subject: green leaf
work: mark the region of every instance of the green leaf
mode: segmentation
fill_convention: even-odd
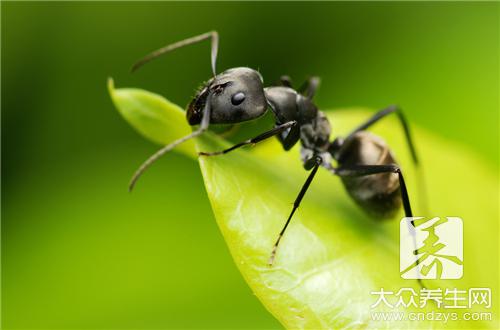
[[[383,290],[396,292],[402,288],[420,289],[415,281],[401,279],[399,272],[399,223],[402,213],[394,220],[378,221],[369,218],[350,200],[338,178],[321,169],[293,219],[280,245],[274,267],[269,267],[267,263],[272,247],[290,211],[294,200],[308,173],[302,169],[297,147],[286,153],[275,140],[260,143],[258,147],[239,150],[223,156],[199,158],[202,174],[215,217],[237,266],[248,284],[268,310],[289,329],[364,328],[441,328],[443,322],[377,321],[371,320],[371,313],[379,311],[430,312],[450,312],[436,307],[399,309],[371,309],[377,298],[369,292]],[[427,188],[430,213],[424,211],[422,198],[418,198],[420,175],[412,166],[401,128],[395,118],[388,118],[375,126],[373,132],[383,137],[391,146],[405,174],[415,214],[429,217],[440,216],[461,216],[464,221],[465,242],[464,253],[465,275],[460,281],[424,281],[427,287],[433,288],[466,290],[470,287],[488,287],[497,292],[498,262],[495,258],[497,225],[497,177],[494,169],[479,160],[473,152],[429,132],[412,126],[423,167]],[[111,85],[110,90],[116,105],[125,118],[144,135],[156,142],[167,143],[188,133],[189,127],[179,114],[179,110],[159,96],[135,89],[113,90]],[[370,112],[362,109],[345,109],[327,113],[335,135],[343,135],[370,116]],[[197,151],[212,151],[227,147],[229,143],[214,134],[209,133],[196,140]],[[452,328],[495,327],[494,322],[464,321],[449,322],[446,326]],[[173,112],[157,118],[171,118],[153,123],[154,119],[148,119],[148,125],[144,125],[143,114],[160,111]],[[168,138],[157,138],[161,129],[171,132]],[[196,153],[185,148],[178,150],[194,158]],[[477,240],[481,240],[481,244],[471,244]]]
[[[158,144],[165,145],[181,136],[189,134],[192,131],[186,123],[185,114],[182,108],[177,105],[170,102],[161,96],[147,91],[133,88],[127,88],[115,89],[113,78],[108,78],[108,91],[115,106],[128,123],[141,134],[148,139]],[[194,143],[190,141],[178,146],[177,150],[192,157],[197,156],[193,149]]]

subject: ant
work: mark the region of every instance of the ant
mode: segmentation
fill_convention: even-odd
[[[286,76],[281,77],[281,86],[264,87],[262,75],[257,71],[246,67],[231,68],[219,74],[215,73],[219,37],[215,30],[171,44],[153,52],[137,62],[132,68],[132,72],[148,62],[170,51],[211,38],[211,66],[213,75],[197,93],[188,106],[186,114],[188,123],[193,126],[200,125],[192,133],[175,141],[159,150],[143,163],[132,177],[129,187],[131,191],[137,180],[148,167],[166,153],[187,140],[201,135],[207,130],[210,124],[233,124],[256,119],[264,115],[270,108],[275,118],[275,127],[255,137],[236,144],[227,149],[213,152],[200,152],[199,156],[213,156],[226,154],[243,146],[252,145],[269,138],[276,136],[286,152],[301,140],[301,158],[304,169],[310,172],[294,202],[293,207],[273,247],[268,263],[273,264],[278,246],[288,226],[293,215],[299,206],[320,166],[340,177],[348,193],[363,210],[373,217],[379,219],[391,217],[403,206],[406,217],[413,217],[411,206],[403,174],[388,146],[381,138],[365,130],[389,114],[396,114],[402,126],[413,161],[418,166],[418,159],[407,122],[400,108],[396,106],[390,106],[380,111],[345,137],[338,137],[330,142],[331,126],[324,113],[319,110],[312,100],[319,85],[319,78],[313,76],[298,90],[293,89],[290,78]],[[332,165],[333,159],[337,164],[337,168]],[[415,256],[419,252],[415,248]]]

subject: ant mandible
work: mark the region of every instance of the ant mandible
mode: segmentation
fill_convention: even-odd
[[[319,84],[318,77],[312,77],[298,90],[293,89],[289,78],[284,75],[281,79],[282,86],[264,87],[262,75],[257,71],[250,68],[240,67],[229,69],[219,74],[215,73],[219,38],[215,30],[171,44],[151,53],[136,63],[131,70],[134,71],[146,63],[172,50],[211,38],[211,65],[213,77],[205,83],[187,107],[187,120],[190,125],[200,125],[192,133],[175,141],[159,150],[143,163],[133,176],[129,186],[131,191],[142,173],[155,161],[178,145],[205,132],[211,124],[233,124],[256,119],[264,115],[270,108],[275,118],[275,127],[255,137],[236,144],[228,149],[212,152],[200,152],[199,156],[213,156],[225,154],[243,146],[258,143],[275,135],[286,151],[290,150],[300,139],[301,145],[301,158],[304,168],[310,172],[294,202],[293,207],[273,247],[269,260],[269,265],[273,264],[278,246],[293,215],[301,202],[320,166],[340,177],[348,193],[365,212],[378,219],[391,217],[403,206],[406,217],[413,217],[410,202],[402,172],[386,143],[381,138],[365,131],[373,124],[392,113],[396,114],[403,128],[413,161],[417,166],[418,160],[407,122],[399,107],[391,106],[384,109],[356,128],[344,138],[338,137],[330,143],[331,126],[324,113],[318,110],[312,99]],[[332,165],[333,159],[338,163],[337,168]]]

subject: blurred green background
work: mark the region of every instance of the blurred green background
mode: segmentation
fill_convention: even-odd
[[[499,3],[362,3],[262,3],[158,3],[53,3],[1,2],[2,89],[2,322],[5,329],[38,328],[59,329],[122,328],[281,328],[278,322],[263,308],[237,272],[214,220],[197,163],[174,153],[150,169],[132,195],[125,190],[131,173],[156,147],[137,135],[117,114],[106,91],[106,77],[113,76],[117,87],[134,86],[154,91],[181,105],[187,104],[199,83],[210,76],[208,44],[201,44],[173,53],[131,76],[128,69],[135,60],[164,44],[214,29],[220,31],[219,70],[235,66],[259,68],[267,83],[274,83],[281,74],[289,74],[298,84],[310,74],[321,75],[322,85],[315,100],[323,110],[357,105],[378,108],[394,103],[402,105],[411,122],[475,150],[480,161],[498,169],[499,81]]]

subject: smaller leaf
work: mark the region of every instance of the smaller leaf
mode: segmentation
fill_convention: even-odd
[[[299,161],[299,145],[286,154],[277,140],[269,140],[253,150],[239,150],[222,157],[197,157],[194,148],[182,146],[175,149],[199,161],[208,194],[216,219],[237,266],[248,284],[269,311],[288,329],[405,328],[439,328],[441,324],[428,320],[416,323],[407,319],[399,322],[382,319],[378,321],[372,318],[372,312],[435,312],[434,306],[429,304],[423,308],[415,306],[390,308],[386,305],[376,310],[371,307],[374,302],[372,292],[381,288],[395,292],[402,288],[413,288],[417,293],[420,288],[416,282],[402,279],[399,272],[398,253],[399,227],[397,221],[377,223],[365,215],[348,197],[339,179],[324,171],[319,172],[281,244],[274,267],[267,266],[267,260],[277,234],[306,175]],[[464,244],[464,254],[470,269],[462,279],[451,282],[442,280],[424,281],[428,288],[455,288],[464,289],[480,285],[498,291],[498,263],[493,252],[497,246],[497,223],[498,179],[493,170],[466,148],[413,125],[412,130],[418,138],[419,154],[425,169],[432,215],[458,214],[465,220],[466,238],[479,244]],[[190,132],[180,109],[160,96],[136,89],[114,89],[110,80],[110,92],[115,104],[126,119],[147,138],[165,144]],[[419,177],[412,166],[403,135],[396,118],[392,117],[372,127],[373,132],[383,137],[392,148],[404,170],[410,192],[415,199]],[[361,109],[327,111],[335,135],[344,136],[372,114]],[[229,142],[214,134],[208,132],[195,140],[200,151],[220,150],[229,147]],[[446,324],[448,328],[498,328],[497,319],[493,315],[493,322],[469,321],[461,319]]]
[[[113,78],[108,78],[108,90],[116,108],[129,124],[142,135],[148,139],[158,144],[165,145],[181,137],[191,133],[191,128],[186,122],[184,110],[175,104],[167,100],[161,96],[144,90],[132,88],[125,88],[115,89]],[[197,157],[194,147],[193,141],[188,141],[176,147],[176,151],[183,153],[190,157]]]

